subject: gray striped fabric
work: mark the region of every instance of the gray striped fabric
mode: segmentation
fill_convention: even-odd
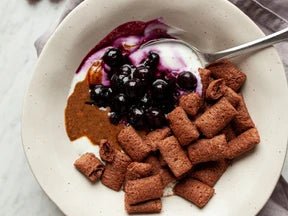
[[[243,11],[247,15],[267,34],[280,30],[288,26],[288,0],[233,0],[229,1],[233,3]],[[286,79],[288,76],[288,43],[284,42],[275,46],[279,53],[282,59],[285,68],[286,74]]]

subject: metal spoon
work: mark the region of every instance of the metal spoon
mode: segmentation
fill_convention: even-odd
[[[179,39],[164,39],[166,38],[160,39],[152,40],[142,45],[141,48],[142,48],[153,45],[163,43],[177,43],[182,44],[190,48],[195,53],[196,53],[204,67],[216,61],[226,58],[230,58],[235,57],[239,55],[245,54],[249,52],[261,49],[283,41],[288,39],[288,26],[287,28],[269,35],[241,45],[213,53],[209,53],[200,51],[200,50],[186,42]]]

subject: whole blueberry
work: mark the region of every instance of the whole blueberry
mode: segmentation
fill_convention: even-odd
[[[140,106],[145,109],[149,108],[152,104],[152,99],[150,95],[146,93],[140,100],[139,102],[139,106]]]
[[[112,88],[108,87],[103,87],[101,95],[102,99],[108,104],[110,102],[112,98],[111,98],[113,94]]]
[[[111,101],[111,100],[113,93],[112,89],[110,87],[106,87],[102,85],[95,85],[94,88],[90,90],[90,97],[93,102],[98,106],[100,107],[104,107],[108,106]]]
[[[177,103],[179,99],[180,95],[180,92],[176,90],[175,90],[172,95],[174,103]]]
[[[159,108],[155,108],[153,107],[149,109],[148,109],[145,114],[147,125],[148,123],[149,128],[154,129],[163,127],[166,123],[166,119],[164,114]]]
[[[125,84],[130,80],[130,76],[128,75],[123,74],[117,75],[119,74],[114,74],[111,79],[111,86],[115,91],[116,92],[121,93],[119,92],[124,92],[125,90]]]
[[[117,112],[111,112],[109,115],[109,119],[112,124],[116,125],[120,122],[121,118],[121,114],[120,116]]]
[[[156,69],[159,63],[160,58],[158,54],[155,52],[151,52],[153,51],[149,52],[147,59],[144,61],[144,65],[154,70],[155,69]]]
[[[113,67],[120,66],[123,62],[123,56],[121,51],[117,48],[116,48],[112,47],[114,48],[109,48],[104,54],[102,58],[105,64],[106,64],[111,67]]]
[[[161,102],[157,104],[157,106],[163,113],[167,114],[172,111],[175,107],[175,103],[176,104],[174,100],[173,101],[173,97],[169,97],[171,98],[167,98],[166,100],[162,100]]]
[[[140,80],[140,79],[135,78],[133,79],[132,79],[125,83],[125,91],[126,95],[130,98],[139,98],[143,96],[144,92],[145,89],[144,89],[142,84]]]
[[[118,69],[116,68],[108,68],[110,69],[105,69],[106,74],[107,72],[108,79],[110,79],[111,81],[112,76],[117,73]]]
[[[136,78],[140,79],[143,83],[144,84],[145,82],[145,84],[151,80],[152,74],[149,68],[144,65],[139,65],[136,69],[133,74],[133,77]]]
[[[121,66],[117,72],[118,75],[125,75],[130,76],[135,69],[136,69],[135,66],[127,64],[125,64]]]
[[[91,86],[90,92],[90,96],[91,100],[95,102],[99,100],[101,97],[102,92],[103,88],[103,86],[101,85],[94,85],[96,86]]]
[[[129,104],[128,99],[126,95],[122,93],[121,93],[117,95],[113,98],[111,105],[111,108],[113,112],[118,112],[116,113],[122,114],[126,112],[128,107],[129,107]]]
[[[140,129],[144,127],[145,123],[144,122],[144,110],[140,107],[134,106],[130,108],[128,113],[128,117],[127,119],[129,124],[136,128],[136,129]]]
[[[170,92],[168,84],[165,80],[159,79],[157,79],[157,80],[153,82],[151,90],[153,99],[158,100],[162,100],[166,98],[167,98],[167,95],[168,97]]]
[[[164,79],[167,83],[169,88],[172,92],[176,89],[176,78],[173,74],[169,73],[166,73],[163,77],[163,81]]]
[[[197,85],[197,80],[195,76],[192,72],[188,71],[184,71],[180,73],[177,78],[177,85],[181,88],[185,90],[187,90],[191,91],[195,90],[195,89]]]

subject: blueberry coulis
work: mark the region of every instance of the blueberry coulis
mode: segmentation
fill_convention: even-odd
[[[172,66],[165,62],[169,52],[166,53],[164,48],[159,50],[156,46],[148,50],[141,50],[140,46],[147,41],[147,38],[152,39],[163,37],[171,37],[163,30],[162,35],[145,35],[145,27],[143,32],[140,31],[138,35],[123,35],[126,37],[120,37],[116,38],[105,46],[97,50],[83,63],[83,67],[79,70],[80,72],[96,59],[102,61],[102,72],[104,75],[101,82],[96,85],[90,86],[90,98],[91,104],[101,107],[110,107],[109,119],[111,123],[116,125],[120,122],[128,123],[137,129],[154,129],[164,127],[167,123],[165,115],[177,106],[179,96],[182,94],[201,90],[201,86],[199,86],[199,79],[195,71],[189,70],[189,66],[185,65],[185,61],[181,59]]]

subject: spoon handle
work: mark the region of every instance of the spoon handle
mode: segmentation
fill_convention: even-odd
[[[245,54],[249,52],[261,49],[267,47],[285,40],[288,40],[288,27],[281,30],[279,31],[269,35],[241,45],[231,48],[220,51],[213,53],[208,53],[204,54],[205,58],[208,63],[211,63],[215,61],[220,60],[224,58],[231,58],[240,55]]]

